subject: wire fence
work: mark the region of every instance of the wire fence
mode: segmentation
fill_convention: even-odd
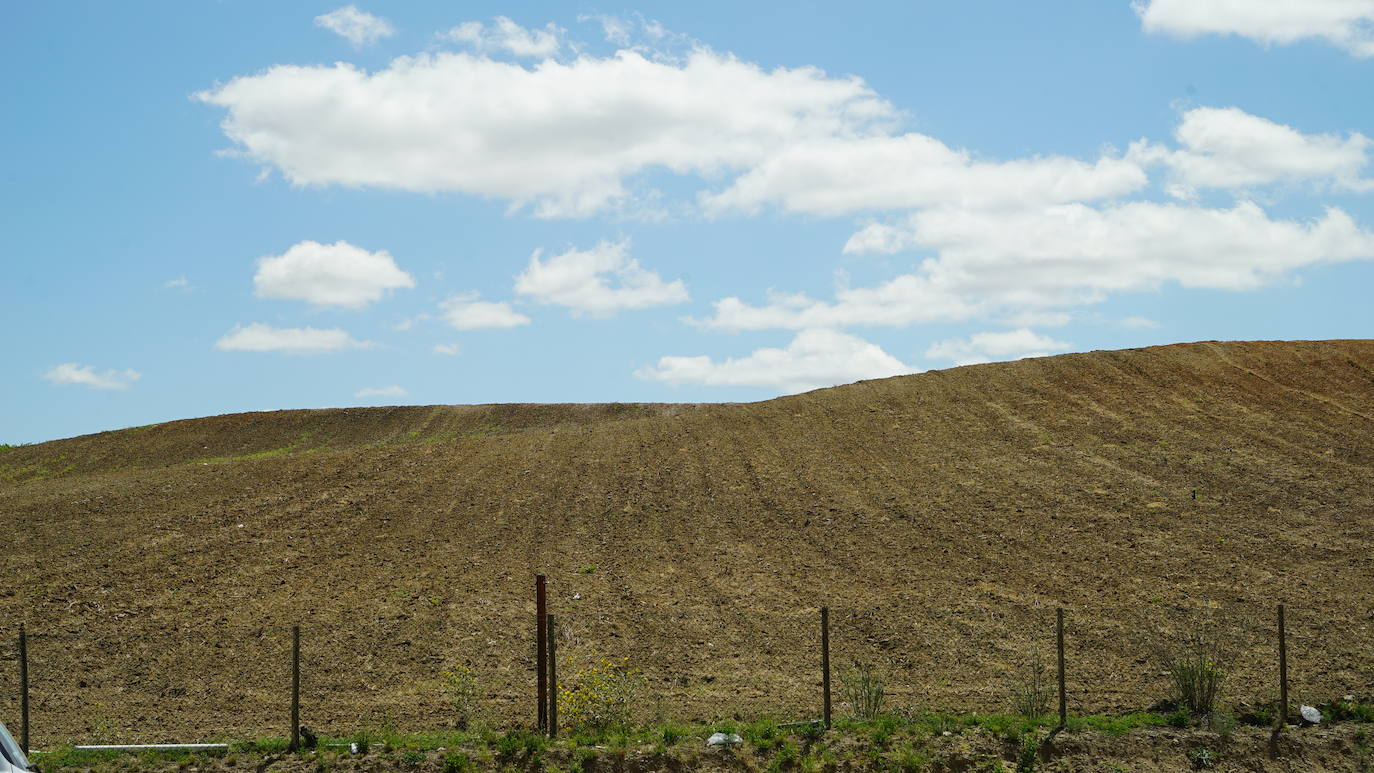
[[[155,634],[127,635],[74,624],[27,632],[33,746],[65,743],[144,743],[277,737],[290,734],[291,626],[235,627],[210,624],[169,627]],[[722,604],[658,608],[627,625],[608,611],[557,610],[559,683],[575,686],[580,671],[603,659],[626,665],[642,676],[632,709],[637,723],[767,717],[786,721],[819,719],[821,711],[820,629],[818,609],[742,609]],[[492,615],[498,624],[478,630],[441,616],[301,625],[301,718],[318,733],[345,736],[366,728],[416,732],[453,728],[458,719],[444,673],[460,666],[473,676],[473,718],[496,727],[532,726],[536,715],[535,614],[517,606]],[[1052,681],[1055,667],[1055,607],[1039,603],[991,603],[987,598],[971,597],[937,605],[830,606],[830,650],[837,717],[847,713],[844,685],[859,665],[882,677],[889,708],[952,713],[1007,713],[1013,696],[1033,678],[1037,661]],[[1169,696],[1168,660],[1191,640],[1202,636],[1222,655],[1226,673],[1223,700],[1230,705],[1273,705],[1279,695],[1276,607],[1248,602],[1147,603],[1132,605],[1072,605],[1065,610],[1068,705],[1071,714],[1116,713],[1150,708]],[[1374,697],[1374,608],[1341,612],[1297,606],[1288,608],[1287,630],[1292,700],[1305,702]],[[17,647],[7,645],[0,657],[0,714],[15,732],[20,721]]]

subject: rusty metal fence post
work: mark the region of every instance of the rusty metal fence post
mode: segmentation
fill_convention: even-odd
[[[823,606],[820,611],[821,615],[821,644],[823,695],[823,721],[825,729],[831,729],[832,723],[831,676],[829,650],[829,609]]]
[[[547,676],[546,600],[546,584],[545,575],[539,573],[536,577],[536,596],[537,682],[537,726],[539,731],[544,732],[548,729]]]
[[[25,625],[21,622],[19,628],[18,646],[21,708],[20,742],[22,751],[27,755],[30,748],[30,724],[29,689],[27,650],[27,638]]]
[[[300,626],[295,624],[292,628],[292,679],[291,702],[291,739],[288,751],[295,752],[299,750],[300,732]]]
[[[547,618],[548,670],[548,734],[550,738],[556,737],[558,730],[558,697],[557,674],[557,631],[556,616],[548,613]]]
[[[1277,609],[1278,621],[1280,697],[1277,723],[1277,727],[1281,727],[1286,724],[1289,709],[1288,692],[1288,678],[1286,640],[1285,605],[1280,603]]]
[[[1059,708],[1059,728],[1064,729],[1067,725],[1067,708],[1065,662],[1064,623],[1064,609],[1060,606],[1056,611],[1056,634]]]

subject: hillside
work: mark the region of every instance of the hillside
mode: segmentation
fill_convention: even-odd
[[[302,624],[306,724],[334,734],[385,723],[416,730],[449,721],[440,672],[464,663],[477,675],[484,717],[507,722],[532,715],[532,575],[548,574],[552,609],[564,623],[565,675],[597,655],[628,658],[647,680],[638,710],[681,720],[755,713],[810,719],[817,704],[816,607],[831,606],[836,664],[871,663],[885,672],[897,703],[966,710],[999,710],[1032,654],[1053,658],[1053,607],[1067,608],[1073,711],[1143,709],[1165,694],[1158,655],[1204,623],[1234,656],[1229,700],[1273,699],[1274,603],[1288,602],[1295,697],[1374,696],[1374,341],[1206,343],[1057,356],[870,381],[752,404],[417,407],[274,412],[187,420],[0,451],[1,621],[29,625],[36,743],[264,735],[284,729],[290,624]],[[0,655],[0,718],[17,717],[12,651]]]

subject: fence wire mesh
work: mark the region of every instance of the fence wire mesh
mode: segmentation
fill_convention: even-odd
[[[290,730],[291,627],[231,627],[210,623],[169,628],[154,636],[130,636],[73,625],[28,631],[33,744],[185,742],[283,736]],[[815,720],[821,713],[820,608],[775,610],[762,598],[750,608],[709,600],[634,608],[621,616],[612,603],[582,606],[562,598],[557,609],[559,684],[574,690],[590,668],[606,662],[635,674],[627,711],[635,724],[767,717],[787,721]],[[441,615],[301,624],[302,722],[321,734],[346,735],[368,728],[410,732],[443,730],[467,719],[495,727],[532,726],[536,715],[534,614],[531,606],[482,609],[495,623],[479,632]],[[1055,707],[1055,605],[1037,602],[1013,603],[972,596],[937,604],[880,602],[830,606],[830,657],[836,718],[858,711],[848,687],[861,669],[881,679],[887,711],[1010,714],[1030,687],[1048,693],[1051,712]],[[1172,697],[1169,662],[1200,636],[1214,647],[1226,672],[1220,701],[1231,708],[1272,704],[1278,696],[1276,607],[1226,602],[1173,603],[1147,601],[1137,604],[1068,605],[1065,609],[1068,708],[1073,715],[1147,710]],[[1374,697],[1374,609],[1323,610],[1287,607],[1290,694],[1295,702]],[[17,653],[12,643],[0,655],[0,715],[15,729],[19,712]],[[474,688],[467,716],[462,716],[446,674],[456,668],[469,674]]]

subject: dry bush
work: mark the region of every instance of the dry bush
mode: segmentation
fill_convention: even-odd
[[[884,707],[886,697],[884,677],[869,665],[860,663],[853,666],[841,674],[841,681],[844,695],[850,706],[854,716],[860,719],[870,719],[879,715]]]

